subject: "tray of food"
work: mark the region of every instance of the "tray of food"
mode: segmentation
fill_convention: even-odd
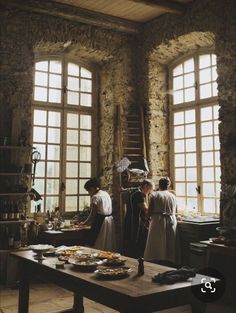
[[[116,268],[101,268],[96,270],[95,272],[96,276],[100,278],[111,279],[118,279],[126,277],[132,272],[132,269],[128,267],[120,267]]]
[[[85,259],[83,260],[72,257],[70,258],[69,258],[68,262],[73,265],[75,269],[82,271],[91,272],[96,270],[99,264],[100,266],[104,262],[98,259],[93,258]]]
[[[94,253],[94,257],[101,259],[112,259],[119,258],[121,255],[118,253],[116,253],[108,251],[101,251],[97,253]]]
[[[60,255],[59,257],[58,255],[58,260],[62,262],[69,263],[68,261],[69,261],[70,256],[68,256]]]
[[[56,250],[56,254],[59,255],[69,256],[74,255],[78,252],[77,251],[81,249],[81,247],[79,246],[71,246],[69,247],[63,247],[59,248]]]
[[[104,261],[104,265],[111,267],[116,266],[114,267],[120,266],[124,266],[126,261],[128,260],[122,258],[118,257],[118,258],[105,259]]]
[[[51,245],[45,244],[38,244],[34,245],[31,245],[30,248],[31,248],[33,252],[38,253],[43,253],[50,250],[54,249],[55,248]]]

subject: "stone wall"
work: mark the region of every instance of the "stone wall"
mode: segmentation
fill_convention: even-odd
[[[175,60],[183,56],[197,51],[202,48],[211,49],[217,56],[219,104],[220,106],[220,132],[221,154],[222,174],[221,178],[222,188],[226,185],[234,185],[236,178],[236,90],[235,88],[236,80],[235,70],[236,64],[236,38],[235,33],[236,23],[235,19],[236,13],[236,2],[231,0],[227,1],[219,0],[197,0],[192,3],[184,15],[175,16],[167,14],[147,24],[144,29],[140,41],[140,59],[142,63],[139,76],[140,105],[143,104],[146,111],[146,124],[148,132],[147,136],[149,145],[149,160],[154,180],[156,180],[162,175],[170,174],[170,168],[169,153],[170,149],[168,127],[168,108],[169,104],[168,85],[168,65]],[[222,193],[221,200],[221,212],[230,200],[226,193]]]

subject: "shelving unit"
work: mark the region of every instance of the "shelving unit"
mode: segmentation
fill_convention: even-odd
[[[34,219],[28,219],[24,220],[12,220],[0,221],[0,225],[3,224],[22,224],[34,222]]]

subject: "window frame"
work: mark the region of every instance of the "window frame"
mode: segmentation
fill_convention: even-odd
[[[168,82],[169,90],[173,91],[173,71],[175,67],[192,58],[194,59],[195,88],[195,100],[189,102],[178,104],[173,104],[173,96],[172,92],[168,95],[169,117],[169,139],[170,137],[169,149],[170,153],[169,158],[169,163],[170,173],[171,177],[175,178],[174,145],[174,112],[180,112],[192,109],[195,109],[196,115],[195,119],[196,121],[196,138],[197,176],[197,185],[196,187],[200,186],[201,194],[197,193],[198,205],[197,212],[192,210],[178,210],[178,213],[182,214],[187,212],[187,214],[197,213],[211,216],[220,214],[215,212],[208,213],[203,210],[203,187],[202,170],[203,166],[201,160],[202,147],[201,146],[201,121],[200,116],[201,108],[218,105],[218,95],[203,99],[200,99],[199,68],[199,56],[207,54],[215,54],[214,49],[201,49],[201,48],[196,51],[186,54],[170,63],[168,67]],[[172,182],[174,190],[175,188],[175,183],[174,178]]]
[[[77,211],[65,211],[65,200],[66,194],[60,191],[61,183],[65,183],[66,179],[66,171],[64,170],[66,166],[66,131],[67,127],[66,122],[66,113],[88,114],[91,115],[92,120],[91,139],[91,177],[97,176],[99,162],[97,162],[99,154],[98,135],[98,98],[97,94],[98,88],[98,74],[97,67],[92,63],[79,60],[79,63],[76,58],[68,56],[67,54],[35,54],[32,78],[33,76],[33,85],[31,115],[32,130],[31,137],[31,142],[33,142],[34,113],[34,109],[61,112],[61,117],[60,136],[62,148],[60,151],[60,160],[59,191],[58,195],[59,201],[59,206],[64,216],[72,216],[77,212],[79,212],[79,207],[77,207]],[[62,92],[61,103],[54,103],[47,101],[40,101],[34,100],[35,74],[35,63],[42,61],[50,61],[55,60],[61,61],[62,65],[62,70],[61,74],[62,78]],[[67,67],[67,63],[73,63],[88,70],[92,73],[92,89],[91,93],[92,97],[92,106],[90,107],[80,106],[67,104],[66,98],[67,88],[67,76],[68,78]],[[76,177],[78,184],[78,190],[79,188],[79,176]],[[44,213],[46,213],[46,208],[44,208]],[[79,192],[76,196],[79,197]]]

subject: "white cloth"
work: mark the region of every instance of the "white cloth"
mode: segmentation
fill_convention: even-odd
[[[176,252],[177,248],[176,241],[176,235],[177,221],[175,215],[177,207],[176,199],[174,195],[168,191],[157,191],[152,194],[149,205],[151,214],[151,219],[148,234],[146,246],[144,254],[144,259],[149,261],[156,260],[163,260],[167,261],[176,262]]]
[[[104,220],[94,245],[95,250],[96,249],[110,251],[115,251],[116,247],[115,232],[115,226],[113,216],[106,216]],[[104,215],[108,215],[112,214],[112,204],[111,199],[108,193],[104,191],[100,190],[93,196],[92,197],[92,203],[96,205],[98,209],[97,213]]]

